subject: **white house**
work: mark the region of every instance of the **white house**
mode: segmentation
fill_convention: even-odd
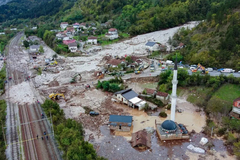
[[[31,45],[30,48],[30,52],[38,52],[40,47],[40,45]]]
[[[66,38],[66,34],[62,33],[64,32],[60,32],[56,34],[57,39],[59,40],[63,40],[64,38],[65,36]],[[68,40],[67,38],[66,40]],[[69,37],[68,36],[68,38],[69,38]]]
[[[97,37],[88,37],[87,43],[90,44],[97,44]]]
[[[154,42],[147,42],[145,45],[146,50],[152,51],[156,51],[160,50],[160,47],[158,43]]]
[[[70,40],[70,37],[66,36],[64,36],[62,40],[64,41],[69,40]]]
[[[138,99],[138,94],[131,89],[128,89],[124,90],[114,93],[115,97],[116,95],[117,100],[121,102],[122,103],[126,104],[131,107],[134,108],[139,108],[137,109],[142,110],[145,106],[146,102],[139,98]]]
[[[80,24],[78,23],[74,23],[73,26],[75,29],[80,27]]]
[[[30,29],[35,30],[37,29],[37,27],[33,27]]]
[[[9,30],[12,30],[16,31],[18,29],[16,28],[12,28]]]
[[[5,35],[5,32],[0,32],[0,35]]]
[[[80,28],[87,29],[86,24],[87,23],[81,23],[79,26]]]
[[[67,29],[68,23],[69,22],[62,22],[60,25],[60,26],[63,31],[66,27]]]
[[[68,44],[68,47],[71,52],[76,52],[77,50],[77,43],[75,42],[73,43]]]
[[[109,29],[107,34],[105,34],[105,37],[109,38],[111,40],[119,38],[118,37],[118,32],[116,28],[111,28]]]

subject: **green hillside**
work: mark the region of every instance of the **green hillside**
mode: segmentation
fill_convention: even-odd
[[[175,46],[182,42],[187,46],[179,51],[183,58],[183,61],[190,64],[196,64],[201,63],[204,67],[233,68],[236,70],[240,70],[240,38],[239,40],[240,32],[240,13],[238,8],[231,10],[226,8],[222,11],[220,10],[215,14],[208,15],[207,19],[199,24],[196,28],[192,30],[188,30],[182,29],[179,33],[175,34],[173,38],[168,41],[174,46]]]
[[[98,23],[98,24],[107,22],[108,20],[112,20],[113,26],[122,31],[130,33],[131,35],[135,35],[172,27],[194,20],[200,20],[205,19],[210,15],[217,13],[220,9],[224,11],[228,9],[238,7],[240,0],[120,0],[122,1],[116,0],[53,0],[49,1],[43,0],[35,2],[35,0],[31,1],[28,0],[12,1],[6,5],[0,6],[0,23],[4,21],[3,26],[17,25],[22,23],[31,24],[38,24],[43,22],[47,23],[51,23],[56,26],[58,26],[59,22],[66,21],[70,23],[79,22],[84,22],[93,21]]]

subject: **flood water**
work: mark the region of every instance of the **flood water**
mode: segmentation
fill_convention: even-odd
[[[108,126],[101,126],[100,129],[102,134],[104,138],[102,139],[101,143],[95,143],[94,146],[97,150],[97,154],[110,160],[164,160],[175,159],[184,160],[193,159],[188,156],[187,152],[192,152],[194,157],[194,159],[198,159],[200,154],[201,155],[207,158],[208,154],[201,154],[195,153],[191,151],[186,148],[190,144],[194,145],[195,147],[199,147],[207,150],[207,146],[201,146],[199,143],[201,138],[205,136],[201,133],[197,133],[193,135],[190,139],[192,141],[186,140],[160,141],[158,137],[156,136],[156,132],[153,133],[151,137],[151,149],[147,150],[141,152],[133,148],[129,142],[124,137],[120,136],[115,136],[110,133]],[[213,148],[216,152],[225,153],[226,156],[226,148],[224,145],[222,140],[214,139],[210,141],[215,145]]]

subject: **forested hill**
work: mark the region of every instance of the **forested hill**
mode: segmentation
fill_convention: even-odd
[[[240,8],[240,4],[238,7],[229,11],[228,6],[220,9],[214,14],[209,15],[206,20],[199,24],[195,29],[191,30],[182,30],[178,33],[174,35],[172,40],[171,38],[169,42],[174,45],[176,45],[182,42],[187,46],[179,51],[183,59],[182,60],[190,64],[196,64],[200,63],[204,66],[207,67],[228,68],[232,68],[236,70],[240,70]]]
[[[30,19],[37,18],[41,16],[51,16],[59,12],[60,11],[64,11],[71,8],[76,0],[14,0],[4,5],[0,6],[0,22],[2,22],[15,19],[16,21],[20,18],[25,19]]]
[[[60,22],[66,21],[70,23],[81,22],[86,22],[93,21],[98,23],[104,23],[109,20],[113,20],[113,26],[122,31],[130,33],[132,35],[136,35],[154,31],[173,27],[194,20],[202,20],[224,8],[230,9],[235,7],[239,4],[240,0],[49,0],[16,0],[0,7],[0,22],[6,22],[1,26],[5,27],[12,25],[23,23],[29,23],[40,24],[37,22],[44,22],[53,26],[58,27]]]
[[[0,0],[0,6],[5,4],[11,1],[12,0]]]

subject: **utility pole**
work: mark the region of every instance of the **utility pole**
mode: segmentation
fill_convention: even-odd
[[[1,120],[2,128],[2,130],[4,139],[5,145],[6,147],[6,141],[4,131],[3,124]]]

